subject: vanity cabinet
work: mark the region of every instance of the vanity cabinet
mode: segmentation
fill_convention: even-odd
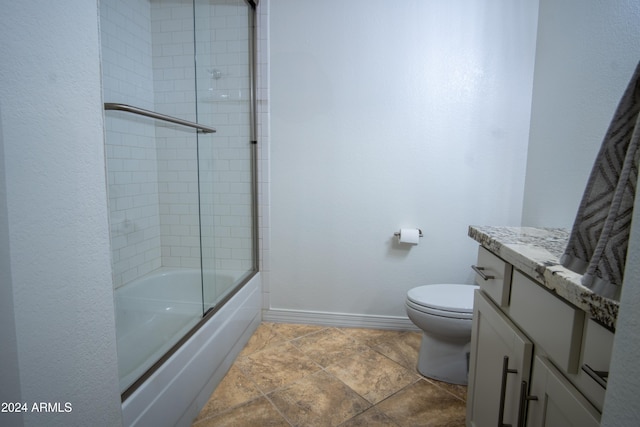
[[[590,320],[584,311],[572,305],[491,252],[480,246],[477,265],[473,267],[477,274],[477,282],[480,287],[475,293],[469,371],[469,380],[467,404],[467,427],[545,426],[549,427],[582,426],[598,426],[607,382],[596,374],[608,370],[614,333]]]
[[[536,356],[534,363],[529,397],[534,396],[536,400],[529,400],[527,426],[546,427],[596,427],[600,425],[600,413],[591,405],[550,361],[544,357]]]
[[[474,427],[511,425],[516,427],[518,415],[518,400],[520,385],[524,380],[528,384],[533,350],[533,344],[489,299],[483,292],[475,290],[474,317],[471,346],[471,356],[469,370],[469,389],[467,401],[467,424]],[[478,391],[471,394],[471,390]]]

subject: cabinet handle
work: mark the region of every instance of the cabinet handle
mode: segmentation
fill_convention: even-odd
[[[503,424],[504,414],[504,409],[505,405],[507,376],[510,373],[515,373],[519,372],[515,369],[508,369],[509,357],[504,355],[503,361],[500,396],[499,406],[498,427],[512,427],[511,424]]]
[[[482,279],[486,281],[486,280],[495,279],[495,276],[491,276],[484,273],[485,267],[479,267],[475,265],[471,265],[471,267]]]
[[[607,380],[609,372],[607,371],[597,371],[593,369],[588,365],[584,364],[581,369],[586,373],[603,388],[606,389],[607,385]]]
[[[527,395],[527,390],[528,386],[526,381],[522,381],[521,384],[519,402],[518,418],[518,422],[517,427],[525,427],[527,410],[528,408],[528,401],[537,401],[539,397],[535,396]]]

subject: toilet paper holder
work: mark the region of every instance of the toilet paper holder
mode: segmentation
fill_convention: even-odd
[[[394,236],[399,237],[400,237],[401,233],[402,232],[398,231],[394,233]],[[423,233],[421,229],[418,228],[419,233],[419,237],[423,237]]]

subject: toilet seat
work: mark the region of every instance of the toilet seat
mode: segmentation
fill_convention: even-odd
[[[471,319],[473,312],[473,305],[474,291],[479,286],[472,285],[450,284],[436,284],[420,286],[409,290],[407,294],[407,305],[414,309],[425,313],[444,317],[448,317],[462,319]]]

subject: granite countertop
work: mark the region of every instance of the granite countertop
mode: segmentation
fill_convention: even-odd
[[[609,328],[614,329],[619,307],[619,302],[600,296],[581,284],[581,275],[574,272],[560,265],[559,259],[564,252],[569,236],[569,231],[565,229],[551,228],[517,227],[497,226],[470,226],[468,233],[470,237],[495,254],[544,286],[571,304],[585,311],[593,319]]]

